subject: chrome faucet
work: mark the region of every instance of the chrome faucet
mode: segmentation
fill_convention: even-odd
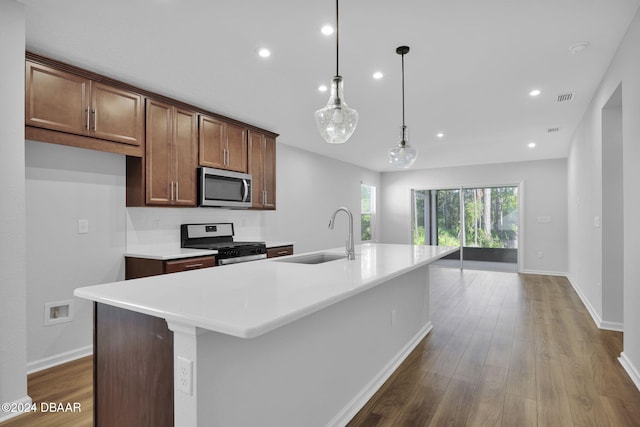
[[[329,229],[334,229],[335,218],[337,213],[341,211],[345,212],[349,218],[349,229],[348,240],[344,243],[346,243],[346,250],[345,250],[348,260],[354,260],[355,258],[354,240],[353,233],[353,216],[349,209],[345,207],[339,207],[333,214],[329,222]]]

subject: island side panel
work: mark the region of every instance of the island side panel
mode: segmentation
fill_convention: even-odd
[[[95,427],[124,426],[152,426],[156,427],[173,426],[174,417],[173,394],[173,334],[167,327],[166,320],[100,303],[94,303],[94,423]]]
[[[308,426],[344,425],[364,404],[430,329],[428,266],[423,266],[268,333],[251,339],[244,339],[213,332],[200,335],[197,340],[197,389],[198,426],[225,425]]]

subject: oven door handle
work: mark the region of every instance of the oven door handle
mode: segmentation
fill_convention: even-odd
[[[267,254],[255,254],[257,255],[252,255],[237,257],[222,259],[217,260],[218,264],[219,265],[223,265],[232,264],[250,261],[258,260],[267,258]]]

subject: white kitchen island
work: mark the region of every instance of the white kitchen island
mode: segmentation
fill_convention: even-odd
[[[173,393],[175,426],[340,426],[349,421],[419,342],[431,329],[429,306],[429,264],[459,248],[386,244],[365,244],[356,247],[356,259],[351,261],[346,258],[318,264],[287,262],[310,255],[305,254],[80,288],[75,290],[74,295],[96,302],[96,309],[103,307],[164,320],[172,337],[174,386]],[[101,330],[112,334],[106,343],[96,331],[96,349],[110,348],[112,355],[127,354],[127,349],[115,349],[130,328],[106,323]],[[107,393],[114,394],[113,388],[124,389],[119,376],[112,373]],[[122,410],[99,402],[95,412]],[[141,333],[166,342],[159,332]],[[99,383],[103,364],[96,364],[96,378]],[[320,252],[341,254],[344,248]],[[118,329],[116,339],[109,329]],[[159,375],[156,368],[151,375]]]

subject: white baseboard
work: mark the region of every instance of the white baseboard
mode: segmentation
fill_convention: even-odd
[[[433,328],[432,322],[428,322],[389,362],[328,424],[328,426],[345,426],[364,406],[382,386],[385,382],[409,355],[421,341]]]
[[[566,277],[568,273],[564,272],[545,271],[543,270],[530,270],[529,269],[525,270],[519,271],[519,273],[526,274],[545,275],[552,276],[561,276]]]
[[[567,274],[567,278],[572,287],[577,294],[581,300],[583,304],[588,311],[597,327],[600,328],[602,321],[599,315],[595,309],[591,304],[582,291],[577,285],[570,274]]]
[[[601,321],[599,326],[598,326],[600,329],[619,332],[624,332],[624,327],[623,323],[616,322],[602,321]]]
[[[93,354],[93,345],[89,345],[81,348],[66,352],[46,358],[30,362],[27,363],[27,373],[29,374],[62,364]]]
[[[640,373],[638,370],[629,359],[623,351],[618,359],[621,364],[632,380],[637,388],[640,390]]]
[[[620,332],[624,332],[624,324],[616,322],[603,321],[600,316],[595,309],[591,304],[582,291],[577,285],[573,279],[571,275],[567,274],[566,276],[574,290],[577,294],[581,300],[583,304],[588,311],[597,327],[600,329],[613,331]]]
[[[4,410],[0,409],[0,423],[6,421],[15,417],[23,414],[25,412],[18,412],[17,409],[20,408],[25,408],[29,409],[32,404],[32,399],[28,395],[21,398],[8,403],[12,410],[9,412],[5,412]],[[3,402],[3,408],[5,405]],[[17,410],[13,410],[14,408]]]

